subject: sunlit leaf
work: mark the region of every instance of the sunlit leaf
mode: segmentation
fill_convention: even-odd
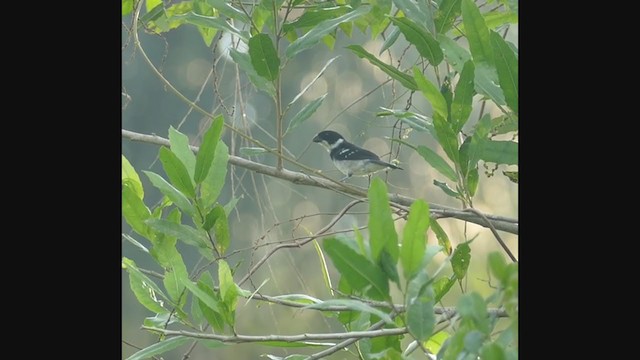
[[[140,199],[144,199],[144,190],[138,174],[128,160],[123,154],[121,159],[122,177],[122,182],[129,181],[133,191]]]
[[[248,23],[250,22],[248,17],[245,13],[240,10],[235,8],[228,3],[224,0],[206,0],[207,3],[217,10],[222,14],[232,19],[239,20],[244,23]]]
[[[189,145],[189,140],[188,136],[182,133],[170,126],[169,131],[169,138],[171,147],[171,151],[176,155],[181,162],[186,168],[191,178],[194,176],[196,157],[194,153],[191,149]]]
[[[426,247],[426,232],[429,226],[429,206],[424,200],[419,199],[414,201],[410,208],[408,218],[403,231],[403,235],[402,246],[400,250],[400,257],[402,264],[405,279],[411,279],[419,270]]]
[[[175,154],[167,148],[163,146],[159,152],[159,157],[164,170],[173,186],[183,194],[192,199],[195,198],[195,189],[193,183],[185,166]]]
[[[133,230],[144,237],[151,237],[148,227],[144,221],[151,217],[151,213],[144,203],[135,192],[132,185],[128,182],[125,182],[122,187],[122,214],[126,221]]]
[[[153,185],[157,188],[175,204],[179,208],[185,212],[189,214],[195,214],[195,209],[191,203],[184,194],[177,189],[169,183],[163,178],[161,176],[150,171],[143,171],[147,176]]]
[[[462,280],[466,274],[470,263],[471,254],[470,253],[470,247],[468,242],[458,244],[454,252],[451,261],[453,271],[456,276],[457,280]]]
[[[368,193],[369,203],[369,225],[371,252],[371,256],[374,261],[379,261],[382,250],[386,249],[394,262],[397,262],[399,253],[398,246],[398,241],[394,223],[391,213],[386,186],[382,179],[377,177],[372,180]]]
[[[355,53],[358,57],[367,59],[367,60],[387,74],[392,78],[400,82],[402,85],[411,90],[418,90],[418,87],[413,77],[396,69],[396,68],[381,61],[376,57],[365,50],[359,45],[353,45],[345,47]]]
[[[206,209],[216,202],[224,186],[227,172],[229,155],[227,146],[223,141],[219,141],[216,147],[215,153],[211,167],[207,176],[201,185],[200,191],[201,197],[201,203]]]
[[[200,184],[207,176],[211,167],[214,157],[216,149],[224,123],[224,119],[222,115],[219,115],[213,120],[209,129],[205,133],[203,139],[196,156],[196,162],[194,178],[196,184]]]
[[[420,90],[427,100],[431,103],[434,114],[434,118],[436,113],[443,117],[446,120],[448,116],[447,104],[445,99],[438,88],[426,78],[418,67],[414,67],[413,70],[415,80]]]

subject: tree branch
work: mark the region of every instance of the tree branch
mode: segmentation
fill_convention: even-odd
[[[232,165],[244,168],[255,172],[282,179],[296,184],[324,188],[351,195],[357,196],[363,198],[367,198],[367,190],[353,186],[347,186],[338,182],[298,172],[291,171],[286,169],[279,170],[275,167],[265,165],[233,155],[229,155],[229,161]],[[476,214],[452,208],[437,204],[430,203],[430,212],[439,218],[450,217],[469,222],[488,228],[484,219]],[[122,129],[122,137],[130,140],[165,146],[170,146],[168,139],[155,135],[142,134]],[[518,234],[518,220],[500,216],[492,215],[486,215],[486,218],[491,222],[495,229],[515,234]],[[389,197],[390,201],[404,206],[410,206],[416,199],[393,193],[389,193]],[[191,145],[191,149],[196,152],[199,148]]]
[[[236,343],[245,343],[271,341],[298,342],[301,341],[326,340],[345,339],[353,339],[370,338],[384,336],[401,335],[408,332],[407,327],[389,329],[385,329],[366,331],[357,331],[341,333],[318,333],[320,334],[309,333],[294,335],[238,335],[230,336],[207,333],[192,332],[183,330],[168,330],[156,327],[142,326],[142,329],[161,333],[167,336],[182,336],[194,338],[216,340],[223,342]]]

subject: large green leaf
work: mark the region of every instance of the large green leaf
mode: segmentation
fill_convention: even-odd
[[[209,248],[211,247],[207,238],[203,231],[183,224],[179,224],[169,221],[161,219],[149,219],[144,222],[155,230],[166,235],[175,237],[190,245],[203,248]]]
[[[159,154],[159,157],[164,170],[173,186],[189,198],[194,199],[195,197],[195,188],[187,170],[178,157],[166,147],[161,147]]]
[[[502,91],[506,102],[513,111],[517,114],[518,112],[518,60],[515,54],[503,38],[498,33],[491,31],[491,43],[493,48],[495,60],[495,64]]]
[[[380,55],[395,43],[399,37],[399,36],[401,32],[399,28],[395,26],[386,38],[382,45],[378,55]]]
[[[294,129],[303,122],[313,115],[318,108],[322,103],[327,95],[326,93],[318,98],[312,101],[303,107],[291,120],[285,132],[285,135]]]
[[[402,72],[394,67],[387,64],[381,61],[376,57],[367,51],[359,45],[352,45],[346,47],[356,54],[358,57],[367,59],[371,63],[379,68],[386,73],[392,78],[400,82],[404,86],[408,89],[413,90],[418,90],[418,87],[413,77],[407,74]]]
[[[407,294],[407,311],[406,316],[407,326],[412,335],[419,341],[424,341],[430,337],[433,331],[435,324],[434,299],[434,293],[431,285],[432,281],[425,269],[422,269],[409,284]]]
[[[220,115],[213,119],[211,126],[204,135],[203,140],[196,157],[196,162],[194,178],[196,184],[200,184],[207,176],[211,167],[214,157],[216,149],[224,123],[224,119],[222,115]]]
[[[463,279],[467,272],[470,262],[471,255],[470,252],[470,247],[468,242],[465,242],[458,245],[454,251],[451,261],[453,271],[457,279],[459,280]]]
[[[343,15],[352,9],[348,6],[334,6],[327,8],[309,8],[299,17],[294,21],[285,23],[283,26],[283,32],[289,32],[298,29],[312,28],[323,21],[333,19]]]
[[[371,256],[374,261],[379,261],[382,250],[386,249],[395,263],[397,263],[399,252],[397,235],[394,224],[389,203],[386,185],[380,177],[375,177],[372,181],[368,192],[369,204],[369,227],[371,251]]]
[[[495,67],[485,63],[476,63],[475,76],[474,82],[476,91],[480,94],[486,95],[497,104],[502,105],[506,104],[503,92],[499,85],[499,79]]]
[[[476,4],[471,0],[462,0],[461,7],[463,22],[466,31],[465,32],[471,53],[476,64],[484,62],[490,64],[494,63],[489,31],[481,14]]]
[[[169,139],[171,147],[171,151],[176,155],[181,162],[186,168],[189,174],[190,178],[193,178],[195,169],[196,156],[189,146],[189,140],[188,136],[182,133],[170,126],[169,133]]]
[[[195,209],[191,203],[184,194],[174,187],[163,178],[161,176],[150,171],[143,171],[147,176],[153,185],[157,188],[179,208],[185,212],[192,215],[195,214]]]
[[[451,255],[452,251],[452,247],[449,239],[446,233],[434,218],[430,223],[430,227],[436,236],[438,243],[444,250],[447,255]]]
[[[442,0],[440,3],[436,18],[434,19],[436,30],[438,34],[443,34],[447,32],[452,26],[454,22],[461,13],[461,0]]]
[[[450,123],[449,123],[442,117],[437,113],[434,116],[433,122],[437,135],[437,139],[440,144],[447,155],[455,164],[459,163],[459,150],[458,139],[457,134],[452,131]]]
[[[393,325],[395,324],[389,315],[360,301],[356,300],[346,299],[331,299],[303,307],[309,309],[321,309],[319,310],[330,308],[334,306],[343,306],[351,310],[369,313],[377,316],[388,324]]]
[[[220,17],[207,16],[198,14],[192,12],[187,14],[181,15],[175,15],[174,18],[202,27],[207,28],[228,32],[237,36],[244,41],[248,43],[248,32],[239,30]]]
[[[286,49],[285,54],[288,58],[292,58],[299,53],[312,47],[320,41],[324,36],[329,34],[343,22],[352,21],[369,12],[371,8],[370,6],[360,6],[355,10],[341,16],[321,22],[310,31],[290,44]]]
[[[420,24],[427,31],[434,33],[436,30],[432,13],[435,8],[425,1],[397,0],[393,0],[393,2],[399,10],[401,10],[406,18],[411,19],[413,23]]]
[[[258,34],[249,39],[249,53],[253,67],[258,75],[272,81],[277,79],[279,72],[280,60],[271,38],[266,34]]]
[[[328,254],[336,268],[351,287],[357,290],[363,291],[368,288],[367,293],[371,298],[379,300],[384,300],[388,298],[389,294],[388,280],[382,270],[369,261],[366,257],[360,254],[350,246],[346,244],[344,239],[332,238],[323,239],[323,246],[326,253]]]
[[[403,236],[402,245],[400,253],[400,258],[402,263],[405,279],[409,280],[419,271],[426,247],[426,232],[429,226],[429,205],[422,199],[415,200],[410,208],[408,219],[403,230]]]
[[[123,16],[127,15],[133,11],[133,0],[122,0],[122,16]]]
[[[122,172],[122,182],[129,182],[133,191],[140,199],[144,199],[144,190],[138,174],[128,160],[123,154],[122,156],[121,164]]]
[[[400,30],[408,41],[415,46],[421,56],[429,60],[429,63],[433,65],[438,65],[443,60],[444,56],[440,47],[436,39],[425,29],[408,18],[404,17],[400,18],[392,17],[391,20]]]
[[[188,272],[182,258],[181,254],[177,250],[174,245],[171,250],[163,249],[163,257],[165,258],[165,262],[170,266],[164,266],[165,270],[163,280],[163,284],[174,304],[178,304],[183,305],[186,301],[186,297],[183,293],[184,287],[181,282],[180,278],[188,277]]]
[[[436,137],[435,130],[433,127],[432,119],[426,116],[420,114],[407,111],[403,110],[391,109],[380,107],[384,111],[376,113],[376,116],[382,117],[383,116],[389,116],[391,115],[395,117],[399,120],[409,125],[413,129],[418,131],[427,132],[435,138]]]
[[[163,302],[160,298],[168,299],[157,285],[138,269],[134,261],[123,256],[121,265],[123,269],[127,271],[129,275],[131,289],[139,303],[154,313],[167,313],[169,311],[163,307]]]
[[[179,347],[193,340],[192,338],[181,336],[177,336],[153,344],[137,352],[125,360],[137,360],[148,359],[164,353]]]
[[[195,296],[210,308],[219,313],[220,311],[220,306],[219,301],[205,291],[201,289],[195,284],[187,278],[181,278],[182,282],[185,287]]]
[[[461,72],[465,63],[471,59],[471,56],[467,50],[459,45],[458,43],[449,37],[444,35],[438,35],[437,39],[443,51],[445,57],[447,61],[447,64],[451,65],[457,72]]]
[[[455,89],[455,96],[451,108],[452,130],[456,133],[460,132],[470,116],[472,109],[472,101],[475,94],[475,87],[474,83],[475,75],[475,67],[472,61],[467,61],[464,65]]]
[[[229,267],[225,261],[221,259],[218,263],[218,272],[220,288],[220,296],[225,313],[225,316],[228,324],[233,327],[235,323],[235,311],[237,303],[238,291]]]
[[[494,141],[493,140],[484,142],[479,158],[486,162],[490,162],[498,164],[514,165],[518,165],[518,143],[511,141]]]
[[[443,159],[437,153],[425,146],[419,145],[416,150],[432,167],[452,181],[457,182],[457,176],[455,170]]]
[[[235,8],[228,3],[224,0],[205,0],[209,5],[216,9],[222,14],[232,19],[239,20],[243,23],[251,23],[248,17],[245,13],[240,10]]]
[[[122,214],[127,222],[135,232],[147,238],[152,237],[146,224],[145,221],[151,217],[151,213],[142,200],[138,196],[133,188],[132,184],[126,181],[122,186]]]
[[[456,278],[455,275],[450,275],[452,276],[448,278],[444,277],[440,278],[433,283],[433,287],[435,295],[435,302],[437,303],[441,300],[444,295],[446,295],[456,282]]]
[[[208,208],[217,201],[225,183],[226,176],[227,172],[229,155],[227,146],[223,141],[219,141],[216,148],[211,168],[205,180],[202,182],[200,190],[201,200],[201,204],[206,208]]]
[[[206,217],[205,224],[202,226],[208,231],[213,228],[216,239],[216,247],[221,254],[223,254],[229,246],[230,242],[230,236],[227,217],[223,206],[216,204],[209,213]]]
[[[197,284],[197,288],[210,298],[209,304],[213,303],[217,305],[213,308],[201,299],[198,299],[198,307],[206,320],[213,327],[214,331],[221,333],[224,331],[225,325],[225,321],[223,315],[222,315],[224,304],[221,304],[219,293],[214,290],[214,282],[213,278],[209,272],[205,270],[202,274]]]
[[[239,66],[241,70],[245,72],[250,81],[257,89],[265,92],[272,97],[276,96],[275,95],[275,88],[274,83],[270,81],[261,76],[256,72],[251,63],[251,58],[249,54],[240,52],[235,49],[229,48],[229,53],[234,62]]]
[[[447,103],[445,99],[438,88],[425,77],[418,67],[413,67],[414,78],[420,90],[427,100],[431,103],[433,109],[434,117],[437,113],[445,119],[449,118],[448,117]]]

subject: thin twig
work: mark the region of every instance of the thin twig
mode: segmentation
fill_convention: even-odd
[[[506,252],[513,262],[518,262],[514,255],[513,254],[499,235],[497,231],[493,225],[485,215],[476,209],[472,208],[466,208],[465,211],[474,213],[484,219],[487,225],[497,240],[504,250]]]

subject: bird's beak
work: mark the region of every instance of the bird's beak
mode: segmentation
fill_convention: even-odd
[[[316,135],[313,139],[313,142],[320,142],[322,141],[319,136],[320,135]]]

